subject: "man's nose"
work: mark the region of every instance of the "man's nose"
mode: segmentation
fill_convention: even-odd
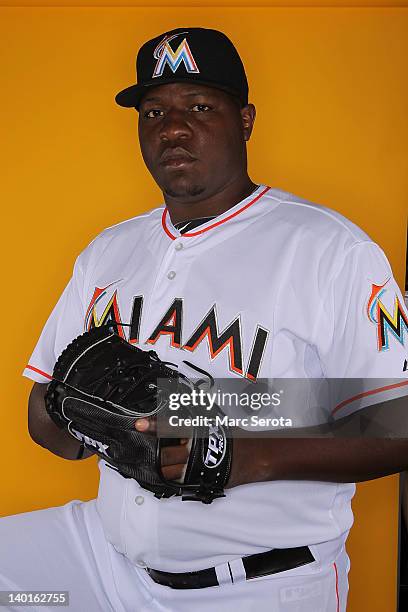
[[[161,123],[160,137],[163,142],[182,140],[186,140],[190,138],[192,133],[185,112],[176,110],[169,110],[166,114]]]

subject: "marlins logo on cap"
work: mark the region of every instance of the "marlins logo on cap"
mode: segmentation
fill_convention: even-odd
[[[154,58],[158,60],[154,69],[152,76],[152,78],[162,77],[166,63],[174,74],[183,61],[185,68],[188,73],[198,73],[200,72],[191,51],[186,38],[185,37],[174,52],[170,45],[170,41],[184,34],[188,34],[188,32],[181,32],[170,36],[166,36],[156,47],[153,54]]]
[[[248,84],[243,65],[238,53],[233,44],[225,34],[216,30],[190,27],[184,27],[165,32],[143,44],[138,53],[136,63],[137,83],[126,88],[118,93],[115,98],[116,102],[121,106],[139,108],[142,99],[150,87],[175,83],[197,83],[206,86],[220,89],[238,98],[243,106],[248,104]]]

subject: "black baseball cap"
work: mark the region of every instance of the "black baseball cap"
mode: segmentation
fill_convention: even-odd
[[[214,87],[227,92],[237,97],[244,106],[248,103],[248,84],[243,64],[233,44],[225,34],[216,30],[201,28],[179,28],[162,34],[147,42],[141,47],[138,53],[136,63],[137,84],[128,87],[117,94],[115,98],[118,105],[125,107],[134,107],[138,109],[142,98],[148,88],[165,84],[181,82],[194,82]]]

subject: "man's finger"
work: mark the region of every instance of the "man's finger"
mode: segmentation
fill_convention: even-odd
[[[185,465],[181,464],[179,465],[175,465],[167,466],[162,468],[162,473],[164,477],[168,480],[179,480],[183,477],[185,469]]]
[[[163,447],[161,450],[161,462],[162,466],[167,466],[179,464],[186,464],[189,456],[189,452],[185,445],[180,445],[176,446]]]
[[[143,417],[136,420],[135,424],[135,428],[140,432],[145,433],[155,433],[156,431],[156,420],[152,418],[147,418]]]

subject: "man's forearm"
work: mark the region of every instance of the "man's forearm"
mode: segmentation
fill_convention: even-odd
[[[28,427],[31,438],[39,445],[60,457],[73,460],[77,458],[82,443],[78,441],[66,431],[59,428],[51,419],[46,411],[44,398],[46,391],[47,385],[36,383],[33,387],[30,395],[28,419]],[[93,453],[85,449],[82,459],[91,456]]]
[[[256,438],[254,439],[238,439],[233,442],[238,452],[234,452],[233,469],[229,485],[231,487],[245,483],[275,480],[313,480],[331,482],[358,482],[378,478],[408,469],[408,440],[347,438],[337,439],[309,438]],[[243,452],[238,451],[241,446]]]
[[[229,487],[245,483],[275,480],[313,480],[333,482],[358,482],[378,478],[408,469],[408,448],[407,397],[375,405],[332,423],[314,427],[266,432],[252,438],[238,438],[234,440],[234,458]],[[395,417],[393,427],[386,429],[391,416]],[[395,436],[397,425],[400,432],[398,440]],[[394,432],[394,439],[386,436]]]

